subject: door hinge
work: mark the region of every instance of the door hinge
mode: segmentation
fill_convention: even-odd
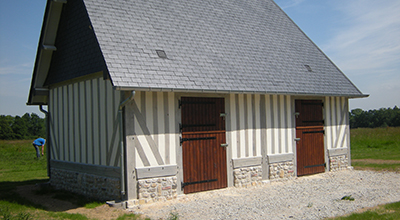
[[[181,182],[182,190],[185,186],[189,185],[198,184],[202,183],[215,182],[219,180],[217,179],[212,179],[208,180],[199,181],[191,182]]]
[[[303,131],[303,134],[316,133],[321,133],[325,134],[325,131],[324,130],[321,130],[317,131]]]
[[[206,137],[190,138],[184,138],[180,137],[180,144],[181,146],[183,142],[186,141],[202,140],[209,140],[216,139],[216,137]]]
[[[322,166],[326,167],[326,163],[322,164],[321,164],[306,166],[303,167],[305,168],[310,168]]]

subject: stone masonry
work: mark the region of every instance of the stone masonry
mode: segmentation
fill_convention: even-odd
[[[51,174],[50,185],[56,188],[56,189],[60,189],[83,195],[90,198],[97,199],[102,201],[113,200],[120,200],[121,196],[120,189],[121,191],[120,181],[118,178],[104,177],[90,174],[82,173],[75,172],[61,169],[51,168]]]
[[[337,171],[347,169],[349,165],[348,160],[348,156],[346,155],[338,155],[340,156],[335,156],[329,157],[330,167],[330,171]]]
[[[254,167],[247,167],[234,169],[234,186],[237,187],[245,187],[259,185],[262,183],[262,168],[261,166],[258,166]]]
[[[159,201],[164,201],[172,199],[177,198],[177,179],[174,175],[173,177],[165,177],[146,179],[139,180],[138,183],[139,196],[138,200],[139,204],[141,204]]]
[[[283,162],[273,163],[269,164],[269,172],[270,180],[273,181],[284,180],[292,178],[296,177],[295,176],[295,174],[294,169],[295,169],[293,161],[287,161]]]

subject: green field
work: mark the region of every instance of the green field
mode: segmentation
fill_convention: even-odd
[[[47,174],[47,161],[45,157],[41,157],[38,161],[36,158],[36,152],[32,144],[32,140],[12,140],[10,141],[0,140],[0,176],[2,186],[4,182],[17,183],[27,181],[45,181],[48,179]]]
[[[389,127],[385,128],[367,128],[351,129],[351,149],[352,165],[357,169],[385,170],[394,171],[400,171],[400,127]]]

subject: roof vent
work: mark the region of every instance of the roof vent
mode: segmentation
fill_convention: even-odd
[[[312,72],[312,70],[310,66],[308,65],[304,65],[309,72]]]
[[[156,50],[157,55],[161,58],[165,58],[163,59],[167,58],[167,56],[164,50]]]

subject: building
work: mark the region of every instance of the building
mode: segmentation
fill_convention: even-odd
[[[180,194],[237,186],[257,185],[264,181],[272,181],[323,172],[344,169],[351,165],[350,156],[348,106],[348,99],[365,97],[329,59],[272,0],[198,1],[178,0],[174,1],[80,0],[48,0],[33,73],[28,105],[47,105],[49,173],[51,185],[100,199],[128,201],[128,205],[174,198]]]

